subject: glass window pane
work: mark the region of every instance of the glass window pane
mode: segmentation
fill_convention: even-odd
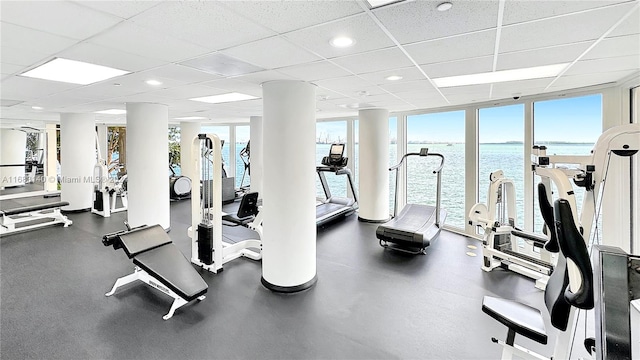
[[[316,127],[316,165],[320,165],[323,157],[329,155],[329,151],[332,143],[347,143],[346,139],[347,127],[346,121],[331,121],[329,122],[317,122]],[[339,197],[347,197],[347,183],[346,176],[337,176],[331,173],[324,173],[332,196]],[[324,199],[325,195],[318,177],[316,177],[316,197]],[[345,146],[345,156],[349,156]]]
[[[248,166],[250,160],[247,152],[244,151],[250,138],[250,126],[236,126],[236,143],[235,150],[236,154],[235,175],[236,188],[240,188],[244,186],[248,186],[250,183],[249,169],[247,167],[245,172],[245,161]]]
[[[506,177],[514,182],[516,195],[516,208],[517,216],[515,220],[516,227],[522,227],[524,223],[524,104],[480,109],[478,123],[479,161],[478,165],[479,193],[479,202],[486,204],[491,172],[502,169]]]
[[[419,152],[421,148],[428,148],[429,152],[442,154],[445,158],[441,184],[441,207],[447,210],[447,218],[444,224],[458,228],[464,228],[466,222],[465,205],[465,145],[465,111],[454,111],[441,113],[414,115],[407,118],[407,152]],[[407,197],[407,203],[429,204],[435,206],[437,190],[437,177],[432,171],[439,166],[440,159],[436,157],[429,157],[425,159],[414,156],[407,158]]]
[[[602,131],[602,98],[601,94],[587,96],[535,102],[533,107],[534,113],[534,145],[546,145],[548,155],[589,155]],[[538,175],[534,175],[534,231],[541,231],[544,224],[539,209],[537,186],[541,179]],[[580,210],[584,194],[583,189],[574,187],[577,206]]]
[[[229,126],[202,126],[202,131],[205,133],[209,133],[216,134],[224,143],[222,147],[223,168],[227,175],[228,176],[233,176],[233,170],[230,170],[229,161],[229,148],[230,150],[229,141]]]

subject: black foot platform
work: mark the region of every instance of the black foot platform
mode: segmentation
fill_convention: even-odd
[[[112,245],[115,249],[122,248],[136,266],[134,273],[118,279],[110,292],[105,295],[110,296],[114,294],[118,287],[139,280],[157,289],[174,298],[170,311],[162,318],[166,320],[172,317],[176,309],[196,299],[203,300],[208,289],[207,285],[199,274],[174,244],[160,225],[155,225],[150,227],[146,226],[129,231],[125,231],[103,236],[103,245],[108,246]]]

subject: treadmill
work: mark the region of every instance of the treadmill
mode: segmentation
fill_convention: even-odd
[[[320,226],[336,220],[342,219],[354,213],[358,208],[357,194],[353,183],[351,171],[346,167],[348,160],[344,155],[345,144],[341,143],[335,143],[330,146],[329,156],[325,156],[322,160],[322,165],[315,167],[325,194],[325,200],[318,200],[316,208],[316,225]],[[342,198],[332,196],[330,189],[326,180],[325,173],[329,172],[338,175],[346,175],[350,187],[353,194],[354,198]]]
[[[393,218],[388,222],[378,226],[376,231],[376,235],[382,247],[414,254],[426,254],[426,249],[434,240],[439,234],[447,215],[446,210],[440,208],[441,196],[441,172],[444,165],[444,156],[437,153],[429,153],[428,148],[422,148],[419,153],[409,153],[403,156],[400,162],[396,165],[390,168],[389,171],[396,171],[396,193]],[[411,156],[418,156],[423,157],[434,156],[440,158],[440,165],[432,172],[437,175],[436,206],[416,204],[407,204],[397,216],[398,192],[399,181],[398,172],[405,159]]]

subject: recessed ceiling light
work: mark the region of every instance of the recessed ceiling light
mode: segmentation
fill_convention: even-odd
[[[32,109],[35,110],[42,110],[43,108],[44,107],[36,106],[32,106]]]
[[[56,58],[46,63],[19,75],[21,76],[69,83],[85,85],[94,83],[129,73],[128,71],[121,70],[104,66],[78,61],[60,58]]]
[[[120,109],[110,109],[108,110],[97,111],[94,113],[99,114],[117,115],[126,114],[126,110]]]
[[[186,117],[180,117],[174,118],[177,120],[195,120],[206,119],[206,117],[196,116],[190,116]]]
[[[330,40],[330,44],[335,47],[340,48],[344,48],[352,46],[355,42],[353,39],[345,36],[339,36]]]
[[[257,99],[257,97],[245,94],[232,92],[233,93],[228,93],[224,94],[211,96],[195,98],[189,100],[210,103],[222,103],[240,101],[246,100]]]
[[[485,84],[541,78],[556,77],[569,63],[558,64],[543,66],[499,71],[456,76],[446,77],[433,79],[434,83],[439,87],[450,87],[470,85]]]
[[[443,12],[448,10],[452,8],[453,4],[450,2],[442,2],[444,3],[440,3],[437,7],[437,10]]]
[[[403,79],[403,77],[398,75],[393,75],[386,77],[386,80],[393,81],[395,81]]]
[[[148,85],[157,86],[162,85],[162,82],[161,82],[157,80],[149,79],[151,80],[147,80],[146,82]]]
[[[114,83],[113,86],[114,86],[118,87],[122,85],[119,83]]]
[[[369,92],[365,90],[361,91],[360,90],[357,94],[358,96],[363,97],[369,96]]]

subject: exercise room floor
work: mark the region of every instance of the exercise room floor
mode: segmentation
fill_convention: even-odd
[[[0,354],[1,359],[395,359],[495,359],[500,357],[501,347],[491,342],[491,337],[506,338],[507,329],[481,311],[482,296],[490,295],[516,299],[539,308],[543,307],[542,292],[534,288],[533,281],[502,270],[486,273],[480,270],[481,258],[465,255],[470,251],[480,255],[480,242],[444,231],[424,256],[409,256],[383,250],[375,237],[376,225],[358,222],[356,215],[320,229],[317,238],[317,285],[293,296],[274,293],[262,287],[260,263],[240,258],[226,265],[222,273],[216,274],[200,271],[209,287],[206,300],[180,308],[172,319],[165,321],[161,318],[170,308],[171,298],[141,283],[122,288],[112,297],[105,297],[116,279],[133,271],[133,264],[122,251],[102,246],[101,235],[121,229],[126,214],[118,213],[107,219],[86,212],[67,215],[75,222],[69,229],[58,226],[7,236],[0,240],[1,263]],[[171,203],[171,237],[185,255],[191,252],[186,230],[190,221],[190,202],[186,200]],[[554,334],[546,317],[551,344],[542,346],[519,336],[515,341],[547,356],[552,354]],[[225,228],[226,235],[237,240],[250,235],[245,228]],[[479,246],[476,250],[468,249],[467,245]]]

